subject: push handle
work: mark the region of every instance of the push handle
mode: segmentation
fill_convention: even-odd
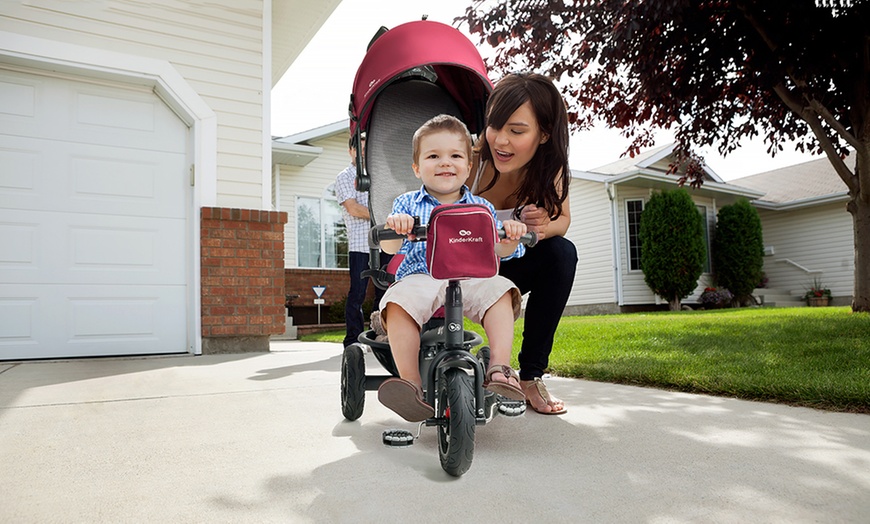
[[[401,239],[407,238],[407,235],[397,234],[394,230],[386,228],[386,224],[379,224],[371,228],[369,236],[369,244],[371,248],[377,248],[381,241]],[[419,217],[415,217],[415,225],[412,230],[413,235],[416,237],[416,241],[422,241],[427,239],[428,226],[424,225],[419,225]],[[519,242],[531,248],[535,246],[538,240],[537,233],[529,232],[520,237]],[[503,229],[498,230],[499,239],[505,239],[506,235]]]

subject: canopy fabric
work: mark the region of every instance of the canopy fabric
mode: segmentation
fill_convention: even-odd
[[[402,24],[386,32],[373,42],[358,69],[354,81],[350,107],[351,116],[350,129],[353,134],[358,124],[364,131],[367,127],[373,100],[383,88],[415,69],[427,69],[437,76],[436,83],[443,86],[459,104],[464,120],[472,133],[479,133],[483,130],[485,103],[492,86],[482,59],[473,44],[457,29],[438,22],[423,20]]]

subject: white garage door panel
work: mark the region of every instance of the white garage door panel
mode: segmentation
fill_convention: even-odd
[[[0,293],[0,360],[65,357],[86,355],[91,356],[174,353],[186,351],[185,294],[185,286],[87,286],[5,285]]]
[[[0,209],[0,282],[22,283],[89,284],[184,285],[186,281],[187,256],[184,221],[176,219],[155,219],[151,218],[57,213]]]
[[[24,209],[147,216],[184,218],[186,214],[185,188],[189,181],[184,154],[69,143],[54,143],[50,141],[17,137],[0,134],[0,208]]]
[[[181,153],[186,151],[187,129],[173,112],[149,89],[142,87],[121,88],[6,70],[0,70],[0,120],[5,134],[56,141],[105,145]]]
[[[0,63],[0,360],[189,352],[194,339],[188,331],[192,248],[189,244],[192,197],[189,182],[188,127],[148,88],[91,82],[33,72],[5,70]]]

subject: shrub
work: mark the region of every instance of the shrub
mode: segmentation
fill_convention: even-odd
[[[641,244],[641,262],[645,281],[652,291],[668,301],[670,309],[674,311],[679,310],[681,300],[693,292],[704,267],[706,256],[703,227],[703,219],[687,191],[682,189],[654,193],[641,214],[639,233]]]
[[[707,287],[701,295],[698,302],[706,309],[714,309],[730,307],[732,302],[733,296],[729,290],[725,289],[719,289],[712,287]]]
[[[712,245],[712,261],[716,281],[719,285],[731,291],[738,303],[749,303],[753,291],[762,279],[764,249],[761,222],[756,209],[744,198],[735,203],[722,207],[718,214]]]

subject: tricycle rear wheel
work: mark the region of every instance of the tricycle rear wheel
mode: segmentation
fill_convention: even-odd
[[[354,343],[346,347],[343,353],[341,368],[341,406],[344,417],[351,421],[356,420],[363,414],[365,399],[365,365],[363,348],[358,344]]]

